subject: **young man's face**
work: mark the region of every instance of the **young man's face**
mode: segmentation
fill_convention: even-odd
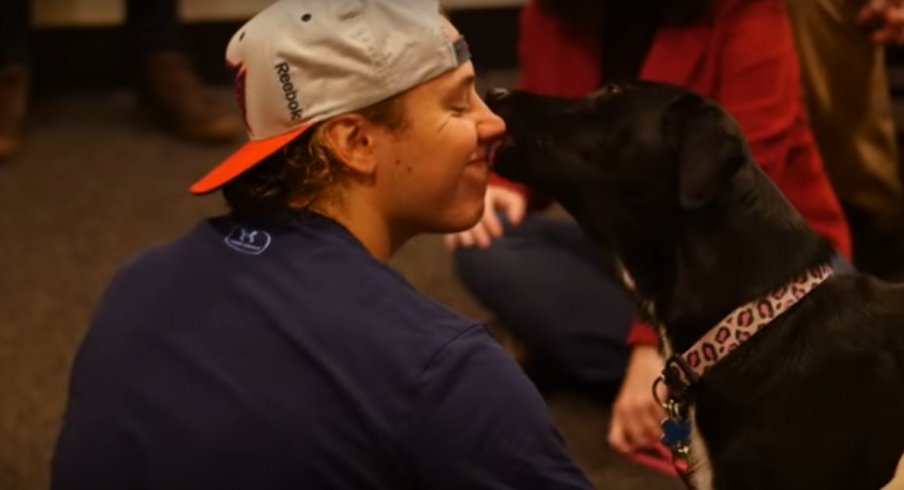
[[[406,125],[381,152],[381,168],[387,171],[390,222],[408,232],[448,232],[464,230],[474,225],[482,217],[484,197],[490,169],[490,147],[505,131],[505,123],[487,107],[477,94],[474,83],[474,67],[470,62],[407,92],[402,99],[406,116]],[[447,22],[447,36],[455,40],[461,35]]]

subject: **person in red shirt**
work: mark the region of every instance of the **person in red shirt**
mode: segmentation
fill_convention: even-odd
[[[795,46],[783,0],[638,0],[631,2],[588,0],[533,0],[521,11],[519,53],[521,68],[521,88],[542,94],[579,97],[597,90],[604,83],[638,79],[680,85],[718,101],[737,119],[747,139],[753,156],[815,230],[831,242],[845,259],[852,254],[847,222],[828,178],[806,118]],[[614,278],[574,223],[552,220],[531,211],[542,209],[543,199],[528,189],[496,177],[487,193],[484,219],[471,230],[445,237],[455,254],[456,270],[464,283],[528,349],[530,367],[544,373],[555,373],[553,380],[619,386],[608,440],[615,449],[628,452],[653,445],[660,435],[659,423],[664,415],[652,398],[650,386],[663,366],[654,330],[634,321],[633,305],[614,283]]]

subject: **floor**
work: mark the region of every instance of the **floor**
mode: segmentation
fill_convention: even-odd
[[[232,146],[196,146],[162,133],[137,117],[129,91],[44,95],[33,104],[25,149],[19,157],[0,165],[0,490],[36,490],[48,487],[48,463],[64,402],[70,363],[96,302],[119,263],[151,244],[180,235],[200,218],[223,210],[219,197],[193,198],[185,191],[191,182],[232,150]],[[561,426],[571,452],[599,488],[661,490],[681,489],[676,481],[630,463],[606,449],[607,408],[576,396],[560,395],[550,399],[551,410]],[[484,319],[488,317],[453,278],[448,257],[438,237],[427,236],[413,241],[392,261],[421,291],[471,316]],[[482,86],[510,83],[513,74],[503,73],[481,80]],[[217,92],[225,104],[232,104],[226,89]]]

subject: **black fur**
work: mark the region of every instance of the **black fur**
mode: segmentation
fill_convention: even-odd
[[[603,250],[616,255],[634,277],[638,294],[652,303],[676,351],[683,352],[734,308],[774,290],[808,268],[831,260],[833,249],[804,221],[752,159],[737,123],[716,103],[676,87],[642,83],[626,86],[610,86],[584,99],[562,99],[517,92],[492,91],[488,105],[505,119],[510,132],[496,159],[496,170],[503,176],[529,185],[559,200]],[[862,274],[835,276],[704,375],[695,392],[698,428],[709,450],[716,488],[722,490],[878,489],[890,480],[904,447],[904,287],[887,284]]]

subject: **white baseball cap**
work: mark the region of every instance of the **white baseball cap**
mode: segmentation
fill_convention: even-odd
[[[215,191],[279,150],[317,123],[338,115],[362,109],[412,88],[456,68],[471,58],[465,39],[449,40],[445,31],[437,0],[279,0],[246,23],[231,39],[226,55],[228,65],[234,70],[236,96],[251,140],[192,186],[190,190],[196,196]]]

